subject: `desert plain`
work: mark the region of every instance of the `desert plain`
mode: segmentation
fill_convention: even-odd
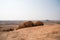
[[[59,22],[56,22],[56,21],[46,21],[45,22],[43,21],[44,24],[43,26],[34,26],[34,27],[32,26],[32,27],[21,28],[22,29],[12,30],[12,31],[2,31],[2,30],[6,30],[10,28],[13,29],[13,28],[18,28],[19,25],[19,23],[17,22],[16,23],[14,22],[15,24],[14,24],[10,22],[10,24],[7,23],[5,23],[4,22],[2,23],[2,22],[0,22],[1,23],[0,25],[0,40],[60,40],[60,21]],[[16,23],[17,23],[17,24]]]

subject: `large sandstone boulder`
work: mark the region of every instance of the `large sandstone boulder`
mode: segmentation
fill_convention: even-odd
[[[31,21],[24,21],[26,22],[22,22],[16,30],[22,28],[30,27],[39,26],[43,26],[45,24],[43,22],[39,21],[33,21],[35,22]]]
[[[34,25],[32,21],[28,21],[21,23],[18,28],[18,29],[22,28],[31,27]]]
[[[40,21],[36,21],[32,23],[34,23],[34,26],[43,26],[44,24],[44,23]]]

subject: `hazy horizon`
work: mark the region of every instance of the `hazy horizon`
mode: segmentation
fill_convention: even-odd
[[[60,20],[60,0],[0,0],[0,20],[47,20],[45,19],[52,20]]]

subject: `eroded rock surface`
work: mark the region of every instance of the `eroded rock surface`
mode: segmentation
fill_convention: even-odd
[[[2,33],[0,33],[0,40],[60,40],[60,25],[44,25],[46,26],[41,26],[35,27],[25,28],[13,31]]]

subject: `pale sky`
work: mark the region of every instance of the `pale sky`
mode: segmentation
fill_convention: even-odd
[[[44,20],[48,19],[53,20],[60,20],[60,0],[0,0],[0,20]]]

